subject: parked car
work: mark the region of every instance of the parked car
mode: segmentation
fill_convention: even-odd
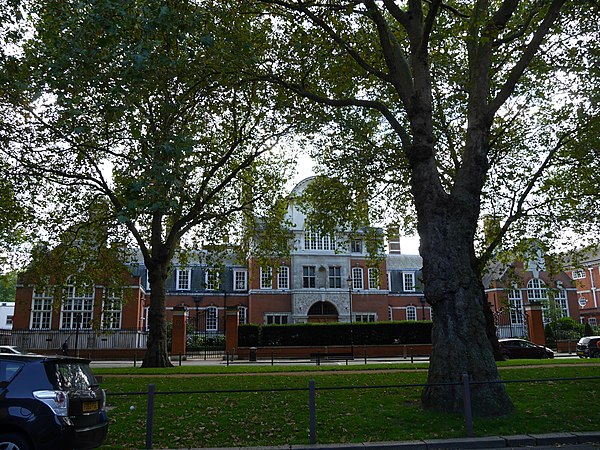
[[[1,345],[0,348],[0,353],[2,354],[6,353],[11,354],[26,354],[31,353],[19,347],[10,345]]]
[[[594,358],[600,358],[600,336],[587,336],[580,339],[577,344],[576,349],[576,354],[581,358],[587,358],[585,357]]]
[[[108,420],[105,409],[105,392],[99,386],[89,366],[89,360],[79,358],[59,356],[47,356],[28,354],[0,354],[0,445],[0,449],[23,450],[80,450],[96,448],[105,441],[108,429]]]
[[[531,358],[533,359],[550,358],[554,358],[554,351],[547,347],[535,344],[527,340],[514,338],[508,339],[499,339],[500,350],[505,359]]]

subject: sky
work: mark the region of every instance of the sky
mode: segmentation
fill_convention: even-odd
[[[307,155],[305,153],[299,152],[297,160],[297,173],[290,183],[290,190],[301,181],[308,177],[315,175],[314,168],[314,161]],[[400,241],[402,254],[407,254],[414,255],[418,254],[419,240],[418,236],[401,236]]]

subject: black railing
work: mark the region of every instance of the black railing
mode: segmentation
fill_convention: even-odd
[[[148,391],[132,392],[107,392],[107,396],[147,396],[146,435],[146,449],[152,449],[153,426],[155,414],[154,404],[156,396],[169,395],[229,394],[250,393],[266,393],[300,391],[308,392],[309,441],[311,445],[317,444],[316,396],[316,391],[356,390],[401,389],[410,389],[437,386],[463,386],[463,397],[465,433],[467,437],[473,437],[473,418],[471,406],[471,389],[473,385],[508,383],[546,383],[600,380],[600,376],[586,377],[558,378],[533,379],[525,380],[471,381],[469,374],[463,374],[461,382],[452,382],[437,384],[418,383],[386,385],[360,386],[340,386],[316,387],[314,380],[310,379],[308,387],[290,388],[244,389],[208,390],[174,391],[156,391],[153,384],[148,385]]]

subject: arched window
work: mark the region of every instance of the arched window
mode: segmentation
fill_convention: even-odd
[[[417,319],[417,308],[414,306],[407,306],[406,309],[406,320],[412,321],[416,321]]]
[[[544,301],[548,300],[548,292],[545,283],[541,280],[537,278],[532,278],[534,279],[529,280],[527,287],[528,291],[527,292],[529,301]]]

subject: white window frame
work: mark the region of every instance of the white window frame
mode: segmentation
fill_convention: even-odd
[[[245,306],[239,306],[238,309],[238,313],[239,323],[240,325],[244,325],[248,323],[248,308]]]
[[[102,322],[102,329],[107,330],[114,330],[121,329],[122,321],[123,289],[105,289],[103,294],[102,317],[101,324]]]
[[[352,288],[356,290],[361,290],[364,288],[363,271],[362,267],[353,267],[352,270]]]
[[[380,288],[380,272],[378,268],[368,268],[368,288],[372,290],[374,289],[376,290]]]
[[[248,287],[247,281],[248,279],[247,270],[235,269],[233,271],[233,291],[246,291]]]
[[[413,306],[411,305],[406,307],[406,320],[409,321],[417,321],[417,310],[416,306]]]
[[[589,317],[588,320],[587,320],[590,325],[590,326],[594,326],[594,328],[597,324],[597,322],[596,317]]]
[[[264,318],[264,324],[267,325],[282,325],[289,324],[289,314],[285,313],[265,313]]]
[[[545,283],[541,279],[537,278],[533,278],[528,281],[527,288],[528,301],[548,301],[548,292]]]
[[[336,249],[336,241],[335,236],[331,235],[323,235],[318,231],[309,230],[305,230],[304,239],[304,250],[324,250],[328,251]]]
[[[187,291],[191,290],[191,286],[192,272],[191,268],[178,268],[176,271],[176,290]]]
[[[558,318],[570,317],[568,303],[567,293],[565,289],[559,289],[554,296],[554,303]]]
[[[516,288],[508,291],[508,297],[510,316],[511,324],[516,325],[523,325],[524,320],[523,309],[523,303],[522,294],[520,289]]]
[[[205,328],[207,332],[213,332],[218,331],[218,308],[215,306],[208,306],[205,311]]]
[[[277,270],[277,287],[278,289],[287,290],[290,288],[289,283],[289,267],[287,266],[279,266]]]
[[[46,330],[51,329],[52,317],[52,311],[53,297],[47,289],[46,289],[39,293],[34,289],[33,293],[29,328],[32,330]]]
[[[260,270],[260,289],[272,289],[273,287],[273,270],[271,266],[265,268],[261,267]]]
[[[205,289],[208,291],[214,291],[219,289],[220,285],[220,275],[218,271],[214,269],[207,268],[205,271]]]
[[[81,286],[77,286],[69,283],[66,288],[66,294],[61,308],[60,323],[60,329],[91,329],[94,309],[94,286],[85,285]],[[77,322],[80,316],[79,323]]]
[[[572,271],[572,278],[573,280],[580,279],[585,279],[586,277],[586,273],[584,269],[577,269]]]
[[[402,272],[402,279],[403,291],[406,292],[415,292],[415,273],[413,272]]]
[[[352,239],[350,245],[350,251],[351,253],[355,253],[362,254],[363,252],[363,241],[360,239]]]
[[[303,265],[302,287],[305,289],[312,289],[316,288],[316,266],[312,265]]]

